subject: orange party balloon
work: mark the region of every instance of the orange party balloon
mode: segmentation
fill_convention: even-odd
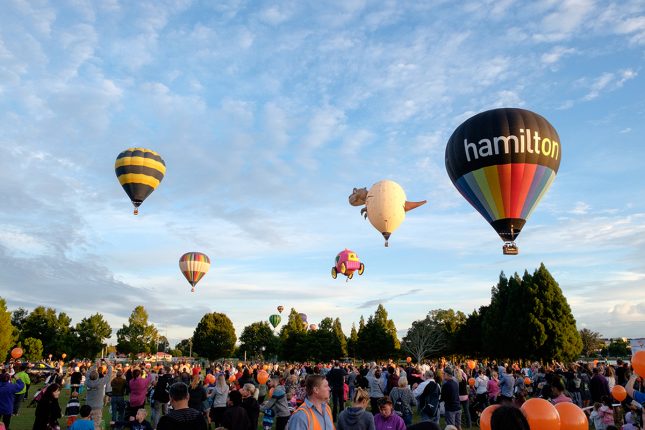
[[[560,419],[561,430],[588,430],[589,428],[588,420],[586,415],[582,409],[573,403],[564,402],[554,405],[559,415]]]
[[[469,368],[469,369],[474,370],[476,366],[476,361],[474,360],[468,360],[467,364]]]
[[[530,378],[526,377],[524,380],[525,385],[531,385],[532,381]]]
[[[616,385],[611,389],[611,394],[616,401],[622,402],[628,396],[624,387],[620,385]]]
[[[205,376],[205,381],[207,384],[211,384],[215,382],[215,376],[213,374],[209,374]]]
[[[269,374],[266,371],[262,370],[264,371],[260,371],[257,376],[257,379],[260,384],[266,384],[269,378]]]
[[[642,377],[645,377],[645,350],[638,351],[632,356],[631,363],[635,373]]]
[[[493,412],[501,405],[495,404],[487,407],[483,410],[480,419],[480,430],[491,430],[491,419]]]
[[[229,382],[231,382],[231,383],[233,382],[237,380],[235,379],[237,379],[235,375],[231,375],[229,378]]]
[[[531,429],[548,430],[561,430],[560,417],[554,405],[546,400],[539,398],[531,398],[520,407],[526,417]]]
[[[11,350],[11,357],[15,359],[16,359],[20,358],[23,354],[23,350],[21,348],[17,347]]]
[[[411,363],[412,362],[412,358],[408,356],[406,359],[406,361],[407,363]]]
[[[62,359],[64,359],[68,356],[66,355],[68,354],[64,353],[61,355]]]
[[[596,367],[598,363],[598,360],[596,359],[592,361],[594,362],[593,363],[594,367]]]
[[[471,387],[473,387],[475,384],[475,379],[471,377],[472,378],[469,378],[468,382]]]

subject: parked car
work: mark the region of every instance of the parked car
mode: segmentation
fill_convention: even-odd
[[[30,378],[32,384],[35,384],[44,381],[51,375],[56,373],[56,368],[44,362],[40,361],[41,362],[31,363],[26,371]]]

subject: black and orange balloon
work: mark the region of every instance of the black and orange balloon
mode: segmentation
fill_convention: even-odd
[[[454,185],[462,195],[491,225],[504,242],[513,242],[521,232],[527,220],[551,185],[559,169],[562,153],[560,139],[554,127],[542,116],[527,110],[515,108],[501,108],[482,112],[468,119],[454,131],[447,144],[445,155],[446,169]]]
[[[159,185],[165,174],[166,168],[165,163],[159,154],[151,150],[143,148],[130,148],[121,152],[117,157],[115,164],[115,172],[119,182],[130,199],[134,207],[134,215],[138,214],[138,208],[142,203]]]

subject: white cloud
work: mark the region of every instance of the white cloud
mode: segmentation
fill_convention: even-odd
[[[326,107],[317,110],[310,119],[308,126],[308,133],[303,142],[306,149],[313,150],[317,149],[324,145],[342,130],[345,119],[345,113],[339,109],[332,107]]]
[[[588,17],[593,16],[595,6],[593,0],[566,0],[559,2],[551,2],[550,5],[556,4],[553,10],[543,17],[541,21],[536,26],[536,32],[533,37],[537,42],[559,42],[573,37],[588,21]]]
[[[603,93],[613,91],[622,87],[624,83],[636,77],[637,73],[631,69],[625,69],[617,72],[607,72],[592,81],[589,86],[589,91],[583,98],[583,100],[588,101],[592,100],[598,97]]]
[[[631,127],[628,127],[623,129],[618,133],[624,134],[629,133],[633,130],[632,129]]]
[[[584,202],[580,201],[577,201],[573,209],[570,210],[570,213],[577,215],[583,215],[588,213],[591,206],[588,204]]]
[[[572,48],[567,48],[563,46],[556,46],[548,52],[542,54],[541,59],[542,63],[549,65],[556,64],[559,60],[568,55],[576,52],[576,50]]]

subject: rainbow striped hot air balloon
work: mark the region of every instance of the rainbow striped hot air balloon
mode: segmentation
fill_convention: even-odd
[[[119,182],[131,200],[134,207],[134,214],[138,215],[138,208],[142,203],[157,187],[163,178],[166,170],[165,162],[158,153],[148,149],[142,148],[129,148],[119,154],[115,162],[115,172]]]
[[[208,256],[199,252],[188,252],[181,256],[179,260],[179,265],[180,269],[192,287],[191,292],[194,292],[196,284],[198,283],[209,270],[210,266],[210,260]]]
[[[488,221],[505,243],[503,248],[504,254],[517,254],[518,250],[514,242],[531,214],[554,180],[560,165],[562,149],[559,137],[553,126],[543,117],[527,110],[512,108],[501,108],[480,113],[465,121],[454,131],[447,144],[445,156],[446,169],[453,183],[465,199]]]

